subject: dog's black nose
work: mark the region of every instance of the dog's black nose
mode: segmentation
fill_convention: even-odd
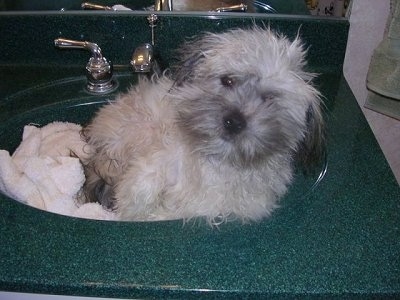
[[[241,112],[236,111],[226,115],[223,119],[223,124],[226,131],[230,134],[237,134],[241,132],[246,127],[247,123],[245,118]]]

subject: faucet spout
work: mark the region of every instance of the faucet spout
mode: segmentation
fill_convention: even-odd
[[[154,62],[154,54],[153,47],[150,43],[146,43],[136,48],[132,56],[131,62],[130,63],[132,66],[134,71],[137,72],[144,73],[151,72]]]

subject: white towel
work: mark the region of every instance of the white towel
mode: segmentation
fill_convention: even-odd
[[[117,5],[119,4],[112,6],[112,9],[115,11],[122,11],[120,10],[130,11],[131,9],[125,6],[121,5]]]
[[[79,205],[76,200],[85,180],[83,169],[79,159],[87,156],[88,146],[80,137],[81,126],[76,124],[59,122],[53,122],[41,128],[31,125],[25,126],[21,143],[12,156],[6,150],[0,150],[0,191],[12,198],[28,205],[55,213],[84,218],[110,220],[116,219],[114,213],[108,211],[98,204],[90,203]]]

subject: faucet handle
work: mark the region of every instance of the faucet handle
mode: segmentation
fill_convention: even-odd
[[[247,5],[243,4],[239,4],[239,5],[226,6],[217,8],[213,11],[218,12],[246,12],[247,10]]]
[[[59,38],[54,40],[54,43],[56,47],[63,49],[82,49],[90,51],[93,57],[94,57],[101,60],[103,58],[100,47],[97,44],[85,41],[79,41],[61,38]]]
[[[95,93],[104,93],[112,91],[116,88],[116,84],[113,79],[112,72],[112,64],[103,56],[100,48],[97,44],[85,41],[79,41],[61,38],[59,38],[54,40],[55,46],[62,49],[81,49],[90,51],[92,56],[86,66],[87,76],[88,82],[87,87],[88,91]]]
[[[93,3],[87,2],[85,2],[81,4],[81,8],[85,10],[85,9],[92,10],[99,10],[114,11],[115,9],[113,7],[100,5]]]

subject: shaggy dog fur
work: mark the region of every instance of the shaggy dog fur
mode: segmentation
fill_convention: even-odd
[[[121,220],[157,220],[204,217],[212,224],[236,218],[244,221],[259,220],[268,215],[277,207],[277,201],[286,191],[293,178],[294,161],[299,160],[307,166],[312,160],[317,160],[323,146],[321,104],[319,94],[310,82],[314,76],[304,71],[305,61],[305,50],[298,36],[292,41],[267,29],[255,28],[248,30],[235,29],[221,34],[207,34],[184,45],[181,51],[182,59],[175,77],[165,75],[151,80],[142,80],[126,94],[100,109],[93,121],[84,129],[84,134],[92,150],[91,158],[84,163],[87,179],[83,190],[87,201],[98,201],[107,207],[115,210]]]

